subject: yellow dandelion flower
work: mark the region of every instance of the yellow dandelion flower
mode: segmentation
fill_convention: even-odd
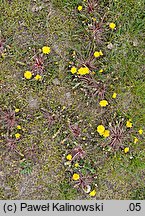
[[[43,46],[42,50],[43,54],[49,54],[51,52],[51,48],[47,46]]]
[[[105,130],[103,133],[103,136],[106,138],[110,136],[110,131],[109,130]]]
[[[72,177],[72,179],[76,181],[79,180],[80,176],[78,175],[80,174],[74,173]]]
[[[138,141],[138,138],[136,136],[134,139],[134,143],[135,145]]]
[[[24,76],[26,79],[31,79],[32,77],[32,73],[29,71],[25,71]]]
[[[99,103],[101,107],[106,107],[108,105],[108,101],[106,100],[101,100]]]
[[[94,197],[96,194],[96,190],[93,190],[88,194],[92,197]]]
[[[103,52],[100,50],[99,52],[100,56],[103,56]]]
[[[78,71],[77,74],[82,75],[84,75],[89,74],[90,70],[89,72],[89,68],[85,67],[81,67]]]
[[[100,74],[101,73],[105,71],[102,69],[99,70]]]
[[[141,136],[143,134],[143,130],[141,129],[140,128],[138,132]]]
[[[17,138],[18,140],[21,136],[21,134],[17,133],[15,135],[16,140]]]
[[[125,153],[128,153],[129,151],[129,147],[126,147],[124,150]]]
[[[132,124],[129,119],[126,123],[126,127],[129,128],[133,127],[132,126]]]
[[[112,96],[113,100],[114,99],[117,97],[117,93],[114,92]]]
[[[77,168],[79,167],[79,163],[75,163],[74,167],[75,165],[75,168]]]
[[[115,29],[116,25],[116,24],[112,22],[112,23],[109,24],[109,26],[112,30]]]
[[[34,78],[35,80],[40,81],[42,79],[41,75],[37,74]]]
[[[96,51],[95,53],[94,51],[94,56],[95,58],[100,57],[100,52]]]
[[[70,154],[69,153],[66,157],[67,160],[71,161],[72,159],[72,155]]]
[[[77,9],[79,10],[77,11],[82,11],[83,8],[80,4]]]
[[[97,19],[93,17],[92,20],[95,22]]]
[[[76,67],[72,67],[71,70],[72,75],[73,74],[77,72],[77,68]]]
[[[17,108],[15,110],[16,114],[17,113],[21,110]]]
[[[97,132],[101,135],[104,133],[105,129],[106,128],[102,125],[98,125],[97,130]]]
[[[17,125],[17,129],[21,130],[21,126],[19,125]]]

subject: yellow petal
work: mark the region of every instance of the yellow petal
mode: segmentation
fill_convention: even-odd
[[[105,127],[102,125],[98,125],[97,130],[97,131],[99,134],[104,132],[105,131]]]
[[[80,176],[78,175],[80,174],[74,173],[72,179],[76,181],[79,180]]]
[[[143,134],[143,130],[142,129],[138,129],[140,130],[138,131],[141,136]]]
[[[103,135],[105,138],[110,136],[110,131],[109,130],[105,130],[103,134]]]
[[[72,155],[70,154],[69,153],[66,157],[66,159],[70,161],[71,159],[72,161]]]
[[[49,54],[51,52],[51,48],[47,46],[45,46],[42,48],[42,52],[45,54]]]
[[[126,147],[124,150],[125,153],[128,153],[129,151],[129,147]]]
[[[96,190],[91,191],[89,194],[92,198],[93,197],[96,195]]]
[[[114,92],[112,96],[113,100],[114,99],[117,97],[117,93]]]
[[[115,29],[116,25],[116,24],[112,22],[112,23],[109,24],[109,26],[111,29]]]
[[[83,8],[80,4],[78,7],[78,11],[81,11]]]

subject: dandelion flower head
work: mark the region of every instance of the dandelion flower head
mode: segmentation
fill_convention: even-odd
[[[138,141],[138,138],[136,136],[134,139],[134,143],[135,145]]]
[[[97,131],[99,134],[103,134],[105,130],[105,127],[102,125],[98,125],[97,130]]]
[[[142,129],[138,129],[140,130],[138,131],[141,136],[143,134],[143,130]]]
[[[94,197],[96,194],[96,190],[93,190],[88,194],[92,197]]]
[[[105,130],[103,134],[104,137],[106,138],[110,136],[110,131],[109,130]]]
[[[19,125],[17,125],[17,129],[21,130],[21,126]]]
[[[100,57],[100,52],[96,51],[95,53],[94,51],[94,56],[95,58]]]
[[[72,155],[70,154],[69,153],[66,157],[67,160],[71,161],[72,159]]]
[[[112,96],[113,100],[114,99],[117,97],[117,93],[114,92]]]
[[[75,163],[74,167],[75,165],[75,168],[77,168],[79,167],[79,163]]]
[[[101,107],[106,107],[108,105],[108,101],[106,100],[101,100],[99,103]]]
[[[73,66],[71,69],[71,73],[73,74],[77,72],[77,68]]]
[[[17,108],[15,110],[16,114],[17,113],[21,110]]]
[[[82,75],[90,74],[88,73],[90,72],[88,67],[82,67],[78,70],[77,74]]]
[[[80,176],[78,175],[80,174],[74,173],[72,177],[73,180],[75,181],[79,180]]]
[[[116,25],[115,23],[111,22],[109,25],[109,26],[112,30],[115,29]]]
[[[126,147],[124,150],[125,153],[128,153],[129,151],[129,147]]]
[[[47,46],[43,46],[42,50],[43,54],[49,54],[51,52],[51,48]]]
[[[24,76],[26,79],[31,79],[32,77],[32,73],[29,71],[25,71]]]
[[[132,123],[129,119],[126,123],[126,127],[129,128],[133,127],[132,126]]]
[[[34,80],[40,81],[42,79],[41,75],[37,74],[34,78],[36,79]]]
[[[82,11],[83,8],[80,4],[78,7],[78,11]]]
[[[22,134],[16,133],[15,136],[16,139],[19,139],[21,135]]]
[[[105,70],[102,69],[100,69],[99,72],[101,73]]]

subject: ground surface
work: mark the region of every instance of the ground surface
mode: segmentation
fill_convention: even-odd
[[[88,14],[85,8],[86,2],[75,0],[71,1],[50,0],[27,0],[0,0],[0,6],[1,16],[0,20],[1,30],[0,34],[1,40],[1,65],[0,74],[1,94],[0,98],[1,110],[1,118],[0,175],[0,199],[92,199],[89,195],[82,190],[77,190],[71,177],[74,172],[96,177],[91,184],[96,191],[96,195],[93,199],[145,199],[144,179],[145,175],[144,127],[145,119],[145,90],[143,56],[143,23],[143,0],[137,1],[133,0],[109,1],[97,1],[98,5],[93,15]],[[83,56],[87,56],[92,45],[87,24],[92,17],[103,17],[105,13],[101,44],[93,41],[95,50],[102,50],[104,55],[97,63],[99,67],[92,76],[96,81],[105,83],[106,87],[105,97],[110,104],[104,108],[99,107],[99,99],[97,95],[93,98],[91,86],[87,88],[76,76],[71,74],[70,70],[73,60],[72,55],[73,51]],[[96,129],[99,124],[109,125],[109,122],[116,125],[116,121],[123,121],[124,127],[130,118],[134,126],[127,130],[118,150],[101,146],[107,141],[99,136]],[[35,80],[25,80],[24,71],[31,70],[36,55],[41,53],[42,46],[51,46],[51,53],[46,58],[44,63],[43,80],[39,82]],[[83,166],[77,169],[66,164],[66,156],[77,146],[81,146],[85,152],[85,157],[79,162]],[[15,112],[16,107],[20,111],[15,114],[14,125],[10,128],[4,117],[7,112]],[[79,137],[72,133],[70,125],[75,125],[79,132]],[[117,26],[113,31],[108,28],[110,22],[114,22]],[[78,13],[77,6],[82,4],[84,9]],[[15,140],[15,133],[21,133],[21,138]],[[118,93],[116,99],[111,98],[114,92]],[[128,153],[123,152],[125,147],[129,147]],[[97,71],[101,68],[105,69],[102,74]],[[16,125],[21,125],[21,130],[16,129]],[[139,129],[143,129],[143,134],[138,133]],[[138,141],[134,143],[135,136]]]

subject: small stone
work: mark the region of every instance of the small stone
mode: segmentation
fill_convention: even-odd
[[[37,12],[41,10],[42,10],[43,7],[41,6],[33,6],[31,9],[32,12]]]
[[[66,93],[66,98],[69,99],[71,98],[71,93],[69,92]]]
[[[40,9],[38,10],[42,10],[43,7],[41,6],[37,7]]]
[[[60,82],[58,78],[55,78],[52,82],[55,86],[58,85],[60,85]]]
[[[7,186],[6,185],[5,190],[11,190],[11,187]]]
[[[107,46],[108,49],[112,50],[114,47],[115,46],[111,43],[110,42]]]
[[[32,12],[35,12],[36,8],[36,6],[33,6],[31,9]]]
[[[34,108],[38,109],[39,108],[39,104],[37,98],[33,98],[31,95],[28,100],[29,106],[31,108],[33,108],[36,109]]]
[[[4,176],[4,172],[0,171],[0,175],[1,177]]]
[[[134,42],[133,40],[133,46],[136,47],[140,44],[139,43],[136,39]]]

